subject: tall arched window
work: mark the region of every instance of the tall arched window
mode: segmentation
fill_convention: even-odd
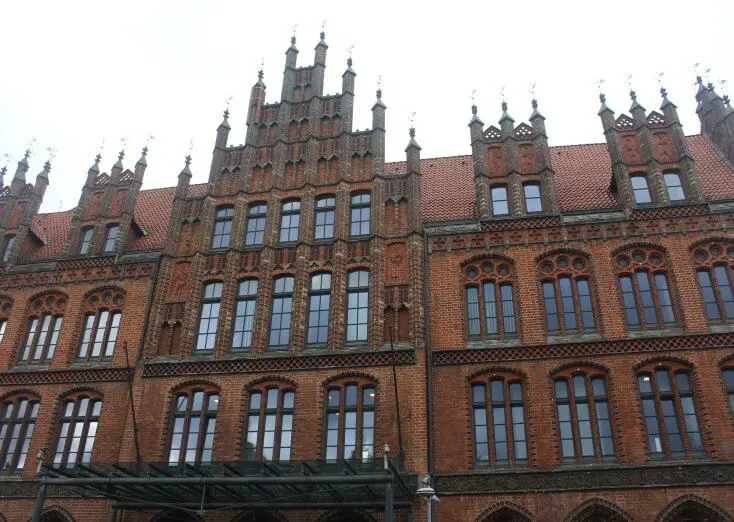
[[[494,373],[473,378],[471,382],[472,396],[472,413],[475,461],[479,465],[502,466],[519,466],[526,465],[528,456],[525,423],[525,410],[522,380],[519,376],[509,373]]]
[[[646,174],[634,174],[630,176],[634,196],[636,204],[647,204],[652,202],[651,194],[648,186],[648,182]]]
[[[712,322],[722,322],[726,323],[734,321],[734,295],[732,282],[734,278],[734,244],[722,241],[714,241],[697,246],[693,252],[694,261],[696,265],[697,276],[708,319]]]
[[[552,334],[563,334],[592,331],[596,328],[590,282],[592,275],[590,261],[586,256],[575,253],[555,253],[547,256],[540,260],[538,265],[540,270],[541,287],[545,308],[547,333]]]
[[[222,282],[212,282],[204,285],[201,307],[200,318],[197,339],[196,350],[214,350],[216,343],[216,338],[223,286]]]
[[[85,360],[92,360],[113,357],[121,321],[121,311],[124,301],[124,294],[118,289],[103,289],[90,294],[85,300],[85,317],[78,355],[78,359]]]
[[[219,391],[203,386],[193,386],[177,391],[175,399],[175,407],[172,413],[168,461],[171,466],[186,464],[201,465],[207,465],[212,463],[214,438],[216,425],[216,417],[219,400]]]
[[[543,212],[540,184],[536,182],[532,182],[523,184],[526,213]]]
[[[325,455],[327,463],[343,459],[348,460],[360,460],[364,462],[372,461],[374,454],[375,416],[375,384],[366,380],[350,379],[337,383],[330,384],[327,389],[326,412],[326,436]]]
[[[492,214],[495,216],[509,215],[508,193],[506,185],[493,185],[490,189],[492,208]]]
[[[228,248],[230,244],[231,235],[234,210],[232,207],[217,208],[215,217],[214,228],[212,239],[212,249],[221,249]]]
[[[630,330],[639,329],[646,330],[675,326],[676,320],[665,263],[665,255],[663,251],[655,247],[640,246],[628,248],[616,254],[614,260],[618,276],[627,325]]]
[[[564,462],[580,463],[587,462],[600,462],[606,458],[612,458],[615,454],[608,394],[607,378],[605,373],[592,368],[574,368],[557,373],[554,377],[554,387],[561,447],[561,455]]]
[[[295,392],[291,386],[280,383],[269,383],[259,385],[249,390],[247,421],[247,429],[244,458],[248,461],[275,461],[286,462],[291,459],[293,425],[295,402]]]
[[[348,273],[347,296],[347,327],[346,338],[347,342],[356,342],[367,341],[368,337],[369,295],[369,271],[365,270],[355,270]]]
[[[334,237],[335,217],[335,208],[336,204],[335,197],[331,195],[319,197],[316,201],[314,240],[326,240]]]
[[[270,347],[285,347],[289,345],[291,336],[291,323],[293,308],[293,299],[294,277],[290,276],[282,276],[274,279],[269,343]]]
[[[326,344],[328,337],[329,316],[330,306],[331,273],[318,273],[311,276],[309,294],[307,344],[312,345],[321,345]]]
[[[279,242],[284,243],[291,242],[295,242],[298,240],[300,224],[300,214],[301,204],[299,200],[291,200],[283,203],[282,207],[281,224],[279,238]]]
[[[371,214],[371,197],[370,193],[366,192],[352,195],[350,209],[350,235],[353,237],[362,236],[366,236],[370,234]]]
[[[692,377],[690,369],[680,363],[651,363],[640,368],[636,374],[647,436],[649,453],[654,457],[663,458],[690,457],[704,452],[702,436],[695,406]]]
[[[6,400],[2,403],[0,415],[0,461],[3,470],[19,471],[23,469],[27,458],[28,451],[32,438],[40,404],[37,398],[24,395],[14,397]]]
[[[102,409],[102,400],[92,395],[82,394],[65,399],[61,404],[58,436],[54,451],[53,466],[58,467],[74,467],[80,464],[89,465],[91,459]]]
[[[667,191],[670,201],[681,201],[685,200],[685,194],[681,182],[680,175],[676,172],[666,172],[663,176]]]
[[[516,336],[517,332],[515,305],[513,289],[513,275],[510,263],[502,259],[496,258],[488,258],[472,262],[463,268],[463,273],[466,286],[466,299],[469,339],[477,340],[486,339],[503,341]]]
[[[47,294],[35,298],[30,302],[26,334],[21,355],[21,363],[39,363],[50,360],[54,357],[67,304],[67,298],[60,294]]]
[[[259,246],[263,244],[266,223],[267,209],[267,203],[255,203],[250,206],[248,212],[247,227],[246,231],[245,246]]]
[[[256,300],[258,289],[258,280],[254,279],[241,281],[238,286],[232,344],[232,349],[234,350],[251,348],[253,339],[254,323]]]

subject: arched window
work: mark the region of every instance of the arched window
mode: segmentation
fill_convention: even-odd
[[[484,339],[494,339],[502,341],[515,337],[517,332],[515,305],[513,290],[513,277],[511,265],[502,259],[483,259],[471,263],[464,267],[464,275],[466,283],[467,314],[469,339],[479,340]]]
[[[81,234],[81,239],[79,244],[78,253],[80,255],[85,255],[89,252],[92,242],[93,235],[94,229],[91,225],[82,229]]]
[[[320,196],[316,201],[314,240],[327,240],[334,237],[335,215],[335,208],[336,204],[334,195]]]
[[[667,191],[670,201],[680,201],[685,200],[685,194],[681,182],[679,174],[675,172],[666,172],[663,176]]]
[[[119,231],[119,224],[112,224],[107,227],[106,232],[105,242],[104,244],[103,253],[109,253],[113,252]]]
[[[196,350],[214,350],[216,343],[216,338],[223,286],[222,282],[212,282],[204,285],[197,339]]]
[[[475,460],[478,465],[503,466],[519,466],[527,464],[527,441],[525,425],[525,412],[522,382],[519,376],[509,373],[493,374],[475,378],[471,380],[472,396],[472,412]]]
[[[528,213],[543,212],[540,187],[540,183],[535,182],[523,184],[526,212]]]
[[[561,446],[561,454],[563,461],[569,463],[600,462],[604,459],[614,457],[615,453],[609,404],[607,380],[605,373],[592,369],[576,369],[559,372],[554,377],[554,387]]]
[[[277,384],[264,384],[249,390],[249,397],[247,417],[247,431],[244,456],[245,461],[275,461],[286,462],[291,459],[292,438],[295,401],[295,391],[289,386],[284,386]]]
[[[733,414],[734,412],[734,367],[727,367],[723,369],[722,374],[723,377],[729,404]]]
[[[30,305],[26,334],[21,355],[21,362],[36,363],[47,361],[53,358],[58,341],[63,321],[63,315],[66,311],[67,301],[65,296],[57,294],[48,294],[34,298]]]
[[[375,405],[375,387],[373,383],[356,380],[347,380],[338,384],[330,384],[327,390],[326,413],[326,441],[325,454],[327,462],[334,462],[341,459],[352,460],[371,461],[374,455]]]
[[[322,345],[327,343],[328,337],[329,316],[330,306],[331,273],[318,273],[311,276],[309,295],[308,322],[307,344],[312,345]]]
[[[495,216],[509,215],[509,212],[507,185],[495,185],[490,188],[490,192],[492,205],[492,214]]]
[[[298,240],[300,223],[300,214],[301,204],[299,200],[292,200],[283,203],[282,210],[281,223],[279,239],[281,243],[295,242]]]
[[[287,347],[290,342],[292,311],[293,311],[293,299],[294,277],[290,276],[282,276],[274,279],[269,345],[276,348],[281,347]]]
[[[539,261],[539,266],[541,277],[541,286],[545,309],[547,333],[552,334],[563,334],[592,331],[596,329],[590,283],[592,276],[590,262],[586,256],[574,253],[559,253],[548,255]]]
[[[78,355],[78,359],[85,360],[104,359],[113,357],[121,321],[121,311],[124,301],[124,296],[121,291],[114,289],[104,289],[91,294],[86,298],[85,305],[86,310],[80,346]]]
[[[350,233],[351,237],[366,236],[370,234],[371,214],[371,197],[370,193],[360,193],[351,196],[350,218]]]
[[[21,471],[24,467],[33,434],[40,404],[36,398],[25,396],[16,396],[3,402],[0,417],[0,460],[3,470]]]
[[[255,203],[249,206],[246,233],[245,246],[259,246],[263,244],[266,223],[267,207],[267,203]]]
[[[711,322],[729,322],[734,321],[734,293],[732,289],[732,281],[734,277],[734,245],[718,241],[713,241],[695,248],[693,254],[697,272],[697,276],[705,307],[706,315]]]
[[[634,196],[636,204],[647,204],[652,202],[651,195],[648,185],[647,176],[644,174],[635,174],[630,176]]]
[[[347,327],[346,338],[347,342],[360,342],[367,341],[368,337],[369,297],[369,271],[365,270],[355,270],[348,273],[347,296]]]
[[[691,372],[687,367],[677,363],[661,364],[652,363],[641,368],[636,374],[645,423],[649,451],[652,457],[666,458],[687,457],[704,452],[703,442],[695,405]]]
[[[232,345],[232,350],[247,349],[252,347],[257,291],[258,293],[258,280],[254,279],[240,281],[238,288],[235,312],[235,318]]]
[[[665,256],[663,251],[654,247],[631,247],[617,254],[614,259],[617,270],[627,325],[630,330],[638,329],[647,330],[676,325],[676,319],[664,262]]]
[[[172,414],[168,461],[171,466],[187,464],[200,465],[210,465],[212,461],[217,409],[219,401],[219,391],[204,387],[193,386],[176,392],[175,408]]]
[[[65,399],[61,404],[58,438],[55,446],[53,462],[53,467],[74,467],[79,464],[88,465],[91,461],[92,454],[102,408],[102,399],[82,394],[72,398]]]
[[[223,207],[216,210],[213,235],[212,238],[212,249],[221,249],[228,248],[230,244],[234,210],[232,207]]]

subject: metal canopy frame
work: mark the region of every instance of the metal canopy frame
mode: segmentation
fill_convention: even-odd
[[[48,488],[78,488],[82,496],[116,500],[112,507],[112,520],[116,521],[118,510],[178,509],[201,514],[208,511],[244,510],[384,509],[386,522],[392,522],[394,509],[407,509],[409,513],[416,498],[412,489],[406,485],[415,482],[415,476],[406,472],[398,458],[366,462],[343,460],[333,462],[315,461],[294,461],[286,463],[264,462],[229,462],[200,466],[187,464],[171,466],[167,463],[120,462],[68,467],[43,466],[44,471],[31,522],[39,522]]]

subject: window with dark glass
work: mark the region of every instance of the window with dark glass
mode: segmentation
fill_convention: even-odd
[[[93,227],[85,227],[82,231],[81,236],[81,240],[79,246],[78,255],[86,255],[89,251],[91,246],[93,235]]]
[[[287,346],[290,342],[291,325],[293,301],[294,278],[290,276],[284,276],[275,278],[274,283],[271,318],[269,344],[272,347],[282,347]]]
[[[2,256],[2,262],[5,263],[8,261],[15,241],[16,235],[9,235],[4,237]]]
[[[37,317],[33,317],[29,319],[28,328],[20,361],[42,362],[53,358],[58,340],[63,321],[63,317],[55,315],[51,313],[45,313]]]
[[[690,372],[686,368],[655,366],[644,368],[638,373],[637,378],[646,430],[649,452],[654,457],[664,458],[687,457],[704,451],[702,436],[697,416]]]
[[[3,341],[6,330],[7,324],[7,319],[0,319],[0,343]]]
[[[490,191],[492,204],[492,214],[496,216],[505,215],[509,214],[508,196],[507,187],[503,185],[496,185],[491,187]]]
[[[346,338],[347,342],[367,341],[368,335],[369,297],[369,272],[366,270],[356,270],[349,273],[348,277],[347,294],[347,331]]]
[[[3,403],[0,415],[0,461],[2,465],[2,470],[20,471],[25,467],[28,451],[34,431],[39,408],[39,402],[24,396],[14,398]]]
[[[542,202],[540,188],[540,183],[526,183],[523,188],[524,188],[525,204],[527,213],[542,212]]]
[[[561,455],[564,462],[582,463],[587,462],[599,462],[604,459],[615,455],[606,382],[605,376],[582,373],[574,373],[555,378],[554,385],[561,446]]]
[[[281,243],[290,242],[294,242],[298,240],[300,223],[300,213],[301,203],[297,200],[292,200],[284,203],[282,207],[281,225],[280,230],[279,240]]]
[[[525,465],[527,461],[527,448],[523,391],[521,382],[512,377],[493,377],[486,380],[475,380],[472,385],[472,398],[475,460],[478,465],[487,464],[493,466]]]
[[[664,173],[664,180],[667,190],[668,196],[671,201],[678,201],[685,200],[685,194],[681,182],[679,174],[674,172]]]
[[[204,285],[196,347],[196,350],[214,350],[216,343],[216,339],[223,287],[223,283],[219,282],[212,282]]]
[[[95,314],[89,314],[85,316],[84,325],[78,358],[81,359],[93,359],[104,358],[113,356],[119,329],[121,318],[121,312],[112,312],[108,310],[102,310]]]
[[[326,344],[328,337],[330,301],[331,277],[331,273],[319,273],[311,276],[309,297],[307,344],[315,345],[322,344]]]
[[[369,193],[361,193],[351,196],[350,221],[350,234],[352,237],[370,235],[371,211],[371,197]]]
[[[295,399],[295,391],[273,387],[267,387],[261,390],[251,390],[249,398],[249,404],[247,416],[247,431],[244,456],[245,461],[261,461],[265,462],[274,461],[286,462],[291,460],[292,440]]]
[[[217,249],[228,248],[230,245],[234,211],[233,207],[227,207],[218,209],[217,209],[215,217],[214,228],[212,239],[212,248]]]
[[[267,203],[258,203],[250,206],[248,213],[247,226],[245,244],[247,246],[258,246],[263,244],[266,223],[267,207]]]
[[[732,289],[732,280],[734,280],[734,245],[727,245],[717,242],[712,242],[707,244],[700,245],[694,250],[693,255],[697,270],[697,276],[707,317],[711,322],[729,322],[734,320],[734,293]]]
[[[464,269],[467,280],[466,292],[467,306],[468,332],[470,339],[497,339],[502,340],[516,336],[517,330],[515,315],[515,308],[511,272],[509,265],[502,261],[484,260],[470,265]]]
[[[117,238],[119,231],[119,225],[112,225],[107,228],[106,236],[104,246],[103,253],[108,253],[113,251]]]
[[[731,407],[733,414],[734,412],[734,368],[725,368],[722,373],[730,407]]]
[[[74,467],[81,464],[86,466],[90,464],[102,408],[102,400],[85,396],[79,396],[72,399],[68,399],[62,402],[59,429],[53,457],[53,467]]]
[[[591,276],[590,263],[588,259],[581,255],[570,253],[550,254],[540,261],[539,266],[543,277],[553,276],[554,279],[546,280],[541,283],[542,294],[546,316],[546,324],[548,333],[553,334],[575,333],[581,331],[592,331],[596,328],[589,280]]]
[[[232,349],[247,349],[251,348],[253,340],[254,322],[258,284],[258,280],[252,279],[239,282],[238,288],[235,312],[235,317],[232,344]]]
[[[209,465],[212,461],[214,440],[216,424],[216,415],[219,402],[219,393],[215,390],[195,388],[180,392],[176,395],[172,421],[168,463],[172,466],[187,464],[198,465]]]
[[[314,238],[317,240],[324,240],[334,238],[335,214],[335,206],[336,204],[334,196],[324,196],[316,199],[315,223]]]
[[[630,177],[634,196],[636,203],[641,204],[651,203],[651,196],[646,175],[633,175]]]
[[[372,460],[374,455],[375,407],[375,387],[371,384],[362,384],[354,382],[348,382],[338,386],[330,386],[327,391],[326,418],[326,439],[325,456],[327,462],[333,462],[341,459],[368,462]]]

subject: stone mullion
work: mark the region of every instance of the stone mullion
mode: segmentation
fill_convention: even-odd
[[[172,276],[173,260],[165,256],[159,265],[156,280],[151,282],[154,287],[152,306],[150,310],[150,323],[144,338],[143,357],[148,358],[147,356],[158,353],[158,345],[160,333],[163,326],[163,322],[168,319],[165,315],[166,302],[168,293],[167,290]],[[157,346],[155,350],[150,350],[153,345]]]
[[[345,341],[346,315],[346,264],[345,260],[347,256],[348,244],[341,241],[332,244],[332,258],[334,262],[332,273],[332,281],[330,303],[330,315],[328,348],[329,352],[340,351],[343,349]]]
[[[385,227],[386,216],[385,203],[387,200],[387,182],[383,179],[379,178],[375,178],[372,185],[371,194],[371,225],[370,223],[371,236],[384,236],[386,232]]]
[[[312,186],[307,186],[301,193],[301,204],[299,230],[299,243],[308,245],[313,241],[314,231],[315,207],[314,190]],[[304,255],[306,260],[310,259],[310,249],[306,248]]]
[[[234,310],[238,283],[237,279],[239,254],[230,250],[226,255],[225,268],[223,274],[223,290],[220,302],[220,309],[217,328],[217,334],[214,352],[214,357],[220,357],[227,354],[230,350],[231,345],[232,331],[234,320]]]
[[[670,202],[660,165],[657,161],[653,161],[648,167],[649,176],[648,174],[650,188],[654,193],[654,202],[658,204],[669,204]]]
[[[202,279],[207,269],[207,256],[198,253],[193,261],[193,271],[187,304],[185,308],[181,336],[181,344],[179,348],[179,355],[184,357],[195,353],[195,342],[198,331],[203,288]]]
[[[522,176],[517,172],[511,172],[508,177],[508,203],[510,214],[516,216],[525,214],[523,203],[523,197]]]
[[[369,268],[370,272],[369,285],[369,306],[368,329],[368,340],[369,346],[373,349],[383,347],[384,341],[385,280],[385,241],[379,237],[371,241],[370,248],[370,255],[371,263]]]
[[[302,351],[305,345],[308,316],[307,312],[308,304],[308,293],[310,280],[308,269],[308,257],[307,253],[310,248],[306,245],[300,245],[297,249],[297,253],[295,265],[295,277],[293,293],[293,303],[290,330],[291,334],[288,350],[291,353],[296,353]]]
[[[215,218],[216,208],[216,200],[209,195],[203,202],[201,212],[201,224],[199,228],[199,237],[194,239],[194,243],[198,252],[207,252],[210,250]],[[191,228],[193,234],[194,228]]]
[[[267,351],[270,322],[270,315],[272,304],[273,279],[272,264],[273,251],[270,249],[264,249],[261,254],[261,264],[258,285],[258,292],[254,320],[254,325],[253,338],[251,350],[253,355],[261,355]]]
[[[424,289],[423,280],[423,246],[420,240],[420,236],[412,235],[407,242],[407,251],[409,267],[409,288],[408,293],[409,307],[409,314],[411,318],[411,326],[409,334],[409,342],[416,346],[422,345],[424,341],[423,334],[423,293]]]
[[[276,188],[282,188],[284,179],[285,165],[288,158],[288,149],[285,143],[281,141],[277,141],[274,145],[269,147],[271,151],[270,156],[270,161],[272,168],[271,187]]]
[[[234,214],[232,224],[230,243],[230,249],[240,250],[244,248],[245,237],[246,233],[246,228],[248,209],[248,202],[246,197],[240,194],[237,198],[234,204]]]
[[[335,192],[336,198],[335,221],[335,228],[334,235],[335,239],[349,240],[350,234],[351,195],[349,184],[345,183],[340,183],[336,188]],[[343,254],[347,257],[347,251]]]

